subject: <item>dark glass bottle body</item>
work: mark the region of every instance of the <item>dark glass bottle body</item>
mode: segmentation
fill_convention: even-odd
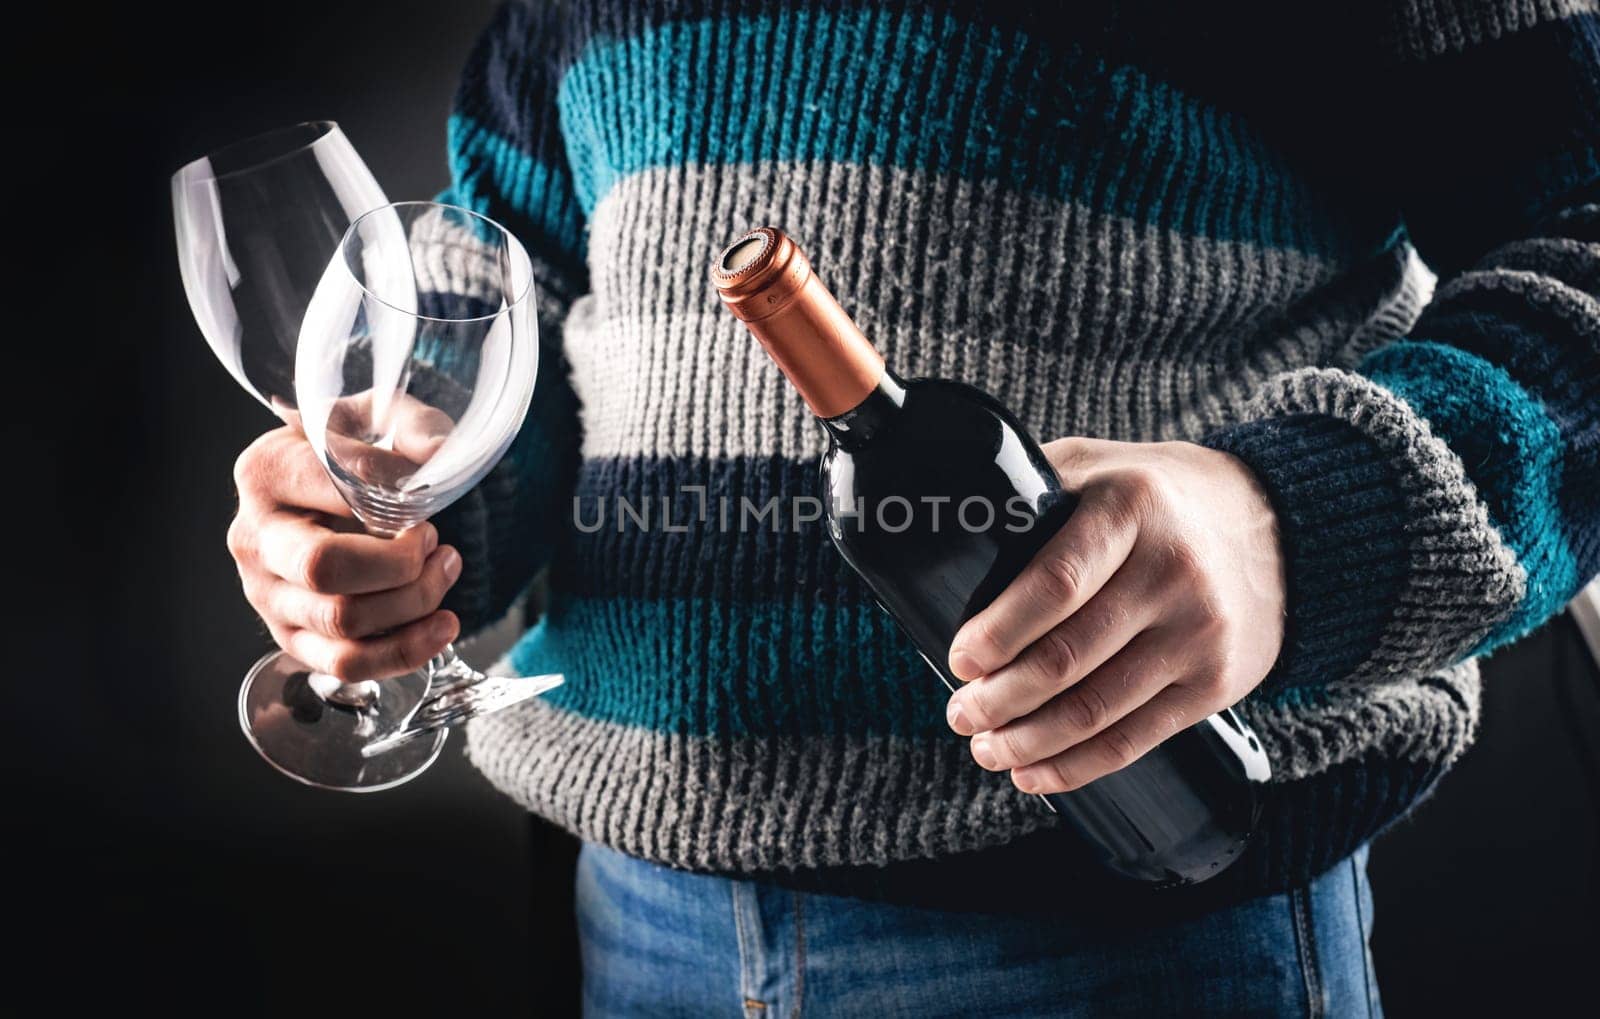
[[[830,534],[836,546],[948,687],[960,685],[947,668],[948,651],[960,626],[993,600],[1061,526],[1076,504],[1037,445],[1005,408],[978,389],[942,379],[899,379],[886,370],[880,383],[856,408],[822,422],[832,440],[821,467]],[[1256,738],[1230,709],[1181,732],[1131,765],[1076,791],[1042,797],[1090,843],[1110,869],[1133,880],[1173,885],[1196,883],[1219,872],[1239,857],[1258,818],[1260,786],[1270,771]]]

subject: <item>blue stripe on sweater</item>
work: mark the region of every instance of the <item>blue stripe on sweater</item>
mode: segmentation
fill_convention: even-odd
[[[1452,294],[1449,300],[1425,312],[1412,331],[1415,335],[1448,337],[1451,346],[1470,352],[1504,368],[1532,396],[1540,400],[1562,434],[1570,437],[1600,430],[1600,353],[1592,322],[1580,320],[1583,309],[1530,299],[1526,293],[1503,287],[1481,287]],[[1600,253],[1592,261],[1600,274]],[[1600,288],[1600,276],[1591,281]]]
[[[545,698],[555,706],[603,721],[687,735],[895,735],[902,736],[949,735],[943,714],[947,693],[884,611],[869,603],[846,607],[821,605],[800,596],[785,602],[730,603],[696,599],[555,598],[540,623],[525,634],[511,652],[512,663],[524,675],[563,671],[568,682]]]
[[[1559,610],[1579,583],[1577,564],[1560,513],[1564,447],[1563,435],[1541,405],[1501,367],[1461,349],[1426,341],[1404,341],[1376,351],[1364,360],[1361,371],[1405,400],[1461,458],[1467,474],[1486,503],[1492,520],[1528,575],[1527,594],[1511,617],[1492,630],[1471,654],[1481,654],[1515,640]]]
[[[1449,337],[1451,345],[1504,367],[1517,384],[1538,401],[1563,436],[1565,460],[1560,496],[1560,512],[1581,578],[1600,574],[1600,457],[1600,353],[1592,322],[1582,319],[1582,309],[1545,301],[1529,301],[1524,294],[1501,288],[1482,288],[1452,295],[1451,299],[1426,313],[1413,331],[1416,335]],[[1581,276],[1574,283],[1585,286]],[[1587,282],[1596,282],[1592,272]]]
[[[563,76],[557,94],[576,192],[587,215],[623,176],[661,166],[814,160],[922,169],[1091,205],[1097,209],[1192,234],[1333,255],[1376,246],[1394,227],[1388,216],[1362,225],[1325,212],[1331,201],[1311,192],[1244,120],[1209,107],[1130,66],[1112,67],[1046,50],[1028,37],[926,12],[797,10],[748,17],[658,24],[625,39],[594,39]]]
[[[464,115],[454,114],[448,123],[450,161],[457,203],[498,221],[519,233],[531,227],[543,236],[522,238],[546,257],[581,259],[585,250],[584,219],[572,195],[570,178],[565,168],[550,165],[519,149],[515,143]]]

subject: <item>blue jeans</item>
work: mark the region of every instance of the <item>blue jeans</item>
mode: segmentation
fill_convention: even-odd
[[[1306,886],[1163,926],[1111,931],[1074,920],[1007,914],[948,913],[789,890],[778,885],[674,871],[588,843],[581,852],[576,889],[586,1016],[785,1018],[796,1016],[1095,1016],[1099,1015],[1380,1016],[1368,947],[1372,911],[1365,848]]]

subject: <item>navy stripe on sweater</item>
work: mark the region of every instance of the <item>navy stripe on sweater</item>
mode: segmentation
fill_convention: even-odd
[[[1241,423],[1208,436],[1206,444],[1243,458],[1266,487],[1277,515],[1289,603],[1292,607],[1315,605],[1317,613],[1289,613],[1283,648],[1268,683],[1283,685],[1312,684],[1330,675],[1347,676],[1372,654],[1385,630],[1408,571],[1408,548],[1403,526],[1409,515],[1395,474],[1374,442],[1348,422],[1318,415],[1301,414]]]
[[[869,597],[864,585],[833,548],[820,519],[818,462],[768,458],[651,457],[587,458],[580,467],[573,502],[568,506],[563,546],[555,567],[562,587],[582,596],[647,599],[716,598],[737,604],[748,601],[770,601],[799,594],[829,603],[861,603]]]
[[[555,56],[564,27],[559,6],[512,3],[500,9],[479,40],[458,87],[448,132],[454,197],[463,204],[511,227],[546,266],[559,270],[567,280],[545,279],[545,286],[561,287],[566,300],[583,289],[583,216],[574,195],[567,166],[567,153],[554,103],[559,76]]]
[[[1405,99],[1392,105],[1384,134],[1372,140],[1399,157],[1395,170],[1402,209],[1419,251],[1435,270],[1446,276],[1467,266],[1495,243],[1536,232],[1540,220],[1575,194],[1600,183],[1600,17],[1591,13],[1544,23],[1462,52],[1436,57],[1407,68],[1395,80],[1395,94]]]

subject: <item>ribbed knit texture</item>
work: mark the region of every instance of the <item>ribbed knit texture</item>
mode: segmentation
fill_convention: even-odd
[[[778,223],[799,240],[834,293],[898,371],[970,381],[1012,407],[1035,435],[1202,441],[1241,457],[1263,480],[1278,513],[1290,587],[1287,643],[1272,676],[1242,704],[1274,764],[1265,817],[1250,851],[1207,895],[1249,895],[1306,880],[1382,829],[1428,791],[1471,741],[1479,711],[1475,656],[1536,626],[1600,566],[1600,286],[1597,29],[1592,3],[1269,5],[1074,4],[1065,18],[1037,18],[1025,4],[584,2],[505,9],[470,61],[450,129],[453,199],[510,225],[536,255],[543,357],[533,412],[507,459],[439,524],[468,560],[451,601],[471,626],[493,619],[546,567],[549,604],[504,667],[566,673],[568,684],[539,701],[469,727],[472,760],[508,795],[586,837],[677,867],[772,875],[804,885],[910,898],[926,888],[1081,887],[1082,854],[1036,802],[975,765],[943,721],[944,692],[812,522],[739,521],[740,505],[815,496],[823,436],[781,375],[710,291],[705,266],[721,244],[751,224]],[[1074,908],[1069,899],[1023,894],[1017,907]]]
[[[1409,509],[1383,450],[1354,425],[1334,417],[1308,413],[1293,413],[1223,430],[1207,438],[1210,445],[1242,456],[1269,484],[1283,546],[1293,551],[1286,577],[1290,604],[1317,607],[1316,612],[1296,612],[1287,621],[1284,647],[1272,677],[1279,684],[1313,683],[1326,676],[1348,676],[1370,658],[1407,577],[1405,529]]]

